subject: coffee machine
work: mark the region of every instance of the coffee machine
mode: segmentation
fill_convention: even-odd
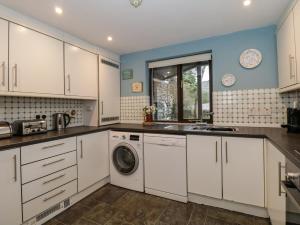
[[[288,132],[295,133],[300,133],[300,109],[299,109],[295,107],[293,108],[288,108],[287,111],[287,124],[286,126],[288,130]]]

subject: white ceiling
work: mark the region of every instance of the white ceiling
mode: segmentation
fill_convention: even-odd
[[[107,48],[117,53],[122,54],[190,41],[212,36],[224,34],[246,29],[254,28],[268,25],[275,24],[291,0],[252,0],[252,5],[247,8],[243,6],[243,0],[143,0],[142,6],[136,9],[131,6],[128,0],[0,0],[2,4],[30,16],[54,26],[79,37],[93,44]],[[54,6],[61,6],[65,12],[60,16],[54,13]],[[108,34],[114,38],[112,42],[107,41]]]

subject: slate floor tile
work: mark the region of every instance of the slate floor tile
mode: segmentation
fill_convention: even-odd
[[[95,192],[45,224],[46,225],[270,225],[269,220],[218,208],[190,203],[186,204],[158,197],[142,193],[132,191],[110,185],[106,186]]]

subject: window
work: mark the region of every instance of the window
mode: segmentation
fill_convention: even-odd
[[[151,103],[157,107],[157,111],[154,116],[155,121],[186,122],[190,122],[199,121],[212,122],[212,117],[210,113],[212,110],[212,68],[211,58],[207,60],[189,63],[161,66],[165,64],[171,64],[173,60],[168,60],[168,63],[163,63],[167,61],[154,62],[150,64],[150,79]],[[174,62],[180,62],[177,57]]]

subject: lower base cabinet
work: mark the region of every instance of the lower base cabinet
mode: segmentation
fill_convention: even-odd
[[[227,137],[189,135],[187,138],[187,154],[188,176],[188,192],[191,193],[235,202],[250,205],[261,207],[265,207],[264,153],[264,139]]]
[[[272,224],[273,225],[286,225],[286,195],[287,194],[283,193],[283,188],[280,184],[281,180],[283,180],[285,176],[285,158],[280,151],[275,148],[272,144],[268,142],[267,147],[267,205],[268,211]]]
[[[109,158],[108,137],[108,133],[106,130],[105,132],[95,133],[79,136],[77,138],[77,148],[78,170],[78,190],[79,192],[85,189],[106,177],[109,176]]]
[[[0,225],[18,225],[22,224],[21,195],[21,190],[20,167],[20,149],[11,149],[9,150],[0,152],[0,184],[1,188],[0,195]]]

